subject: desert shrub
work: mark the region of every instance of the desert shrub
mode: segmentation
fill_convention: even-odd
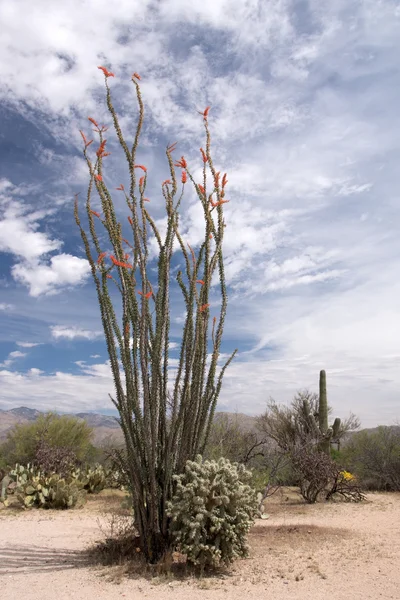
[[[213,420],[204,454],[204,458],[208,460],[217,460],[222,457],[227,459],[232,462],[241,463],[250,466],[256,466],[259,461],[257,459],[263,457],[265,452],[265,439],[255,429],[251,430],[243,424],[238,416],[219,413]]]
[[[326,453],[318,451],[314,449],[304,448],[300,451],[294,452],[292,458],[292,464],[298,480],[297,482],[302,496],[307,503],[315,503],[320,495],[328,486],[335,474],[337,467]]]
[[[54,413],[46,413],[33,422],[25,424],[18,424],[8,433],[7,438],[2,447],[3,460],[9,465],[17,463],[26,464],[34,462],[39,441],[43,441],[53,448],[63,448],[72,450],[75,454],[78,461],[85,462],[87,454],[91,448],[92,429],[82,420],[76,417],[67,415],[58,415]]]
[[[52,446],[42,438],[37,444],[34,459],[34,463],[38,468],[38,469],[47,474],[58,474],[63,477],[70,473],[77,464],[77,458],[75,452],[72,448],[64,447],[56,447]]]
[[[306,447],[293,452],[292,457],[292,463],[301,495],[307,503],[314,503],[322,496],[327,500],[340,496],[343,499],[347,501],[360,501],[364,499],[359,483],[356,477],[341,468],[335,460],[325,453],[313,448]]]
[[[375,432],[362,431],[354,435],[343,450],[343,458],[348,468],[355,473],[363,485],[365,489],[393,491],[400,491],[400,427],[394,427],[381,426]]]
[[[331,482],[326,494],[326,499],[329,500],[334,497],[338,496],[347,501],[351,501],[358,502],[364,500],[366,500],[356,476],[349,472],[344,470],[337,470]]]
[[[320,443],[323,438],[318,424],[319,396],[304,389],[296,394],[290,406],[280,406],[272,398],[268,404],[267,409],[257,420],[258,430],[268,438],[274,441],[283,452],[289,452],[296,447],[315,446]],[[356,430],[359,426],[359,420],[351,413],[348,418],[340,423],[340,427],[336,433],[335,440],[338,444],[350,431]],[[326,410],[331,414],[331,407]]]
[[[171,518],[170,531],[176,549],[186,556],[190,563],[204,567],[231,563],[235,558],[247,556],[248,551],[246,537],[257,511],[257,500],[255,491],[250,487],[251,474],[243,465],[231,463],[222,457],[217,461],[203,461],[199,455],[195,461],[187,461],[184,474],[174,476],[176,487],[175,493],[167,508],[167,514]]]

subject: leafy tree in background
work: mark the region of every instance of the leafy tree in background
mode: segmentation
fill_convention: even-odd
[[[27,464],[35,461],[37,449],[40,442],[44,442],[51,447],[67,449],[73,451],[76,458],[79,462],[86,462],[93,452],[92,439],[93,431],[86,422],[76,417],[67,415],[60,415],[50,412],[38,417],[35,421],[25,424],[16,424],[8,434],[6,440],[2,446],[1,451],[3,462],[11,466],[16,463]]]
[[[400,426],[381,426],[375,431],[361,431],[355,434],[344,448],[342,452],[343,458],[348,468],[358,476],[366,489],[394,491],[400,491]]]

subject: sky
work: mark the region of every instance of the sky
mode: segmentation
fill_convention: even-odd
[[[400,6],[396,0],[204,0],[200,4],[177,0],[120,0],[111,7],[105,0],[70,0],[58,3],[41,0],[2,0],[0,7],[0,341],[0,409],[9,409],[23,405],[41,410],[112,413],[113,385],[94,286],[73,215],[74,194],[84,198],[89,179],[79,129],[92,136],[89,116],[111,126],[105,102],[104,76],[97,66],[104,65],[116,75],[108,80],[126,138],[132,141],[138,112],[130,75],[139,72],[146,119],[137,160],[147,166],[152,215],[162,229],[165,215],[160,183],[169,176],[164,147],[177,140],[176,158],[183,154],[195,173],[201,174],[200,146],[205,145],[201,112],[208,104],[213,156],[217,169],[228,174],[224,252],[229,301],[222,351],[224,356],[238,347],[238,353],[225,375],[218,410],[262,414],[270,398],[287,405],[298,389],[318,390],[319,370],[327,371],[328,397],[334,416],[345,417],[352,411],[366,428],[400,420],[400,62]],[[203,225],[199,203],[189,190],[182,205],[181,227],[186,239],[198,249]],[[127,180],[126,165],[110,126],[105,180],[112,188]],[[177,296],[172,308],[171,357],[178,357],[183,311]],[[121,220],[127,216],[122,196],[115,192],[116,213]]]

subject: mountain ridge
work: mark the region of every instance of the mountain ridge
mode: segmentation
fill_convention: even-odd
[[[108,444],[123,442],[123,436],[122,431],[116,417],[94,412],[81,412],[77,413],[62,413],[70,416],[74,416],[85,421],[93,430],[93,441],[94,445],[101,445],[106,442]],[[38,417],[46,412],[31,408],[23,406],[6,410],[0,408],[0,444],[5,440],[9,431],[17,424],[26,424],[35,421]],[[255,429],[256,421],[257,417],[241,413],[220,412],[215,413],[215,418],[217,421],[224,418],[228,418],[231,422],[238,421],[240,426],[246,431],[251,431]],[[372,428],[366,428],[358,430],[373,433],[378,430],[379,426]],[[388,427],[398,427],[396,424]]]

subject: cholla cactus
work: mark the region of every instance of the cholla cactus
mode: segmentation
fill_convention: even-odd
[[[186,555],[189,562],[202,567],[231,563],[234,559],[247,556],[248,550],[246,539],[249,530],[254,521],[258,506],[256,492],[250,487],[251,473],[242,465],[231,463],[226,459],[222,458],[217,461],[202,461],[202,457],[198,456],[195,461],[187,461],[184,473],[173,477],[176,481],[176,492],[172,500],[168,505],[168,513],[171,518],[170,530],[177,550]]]
[[[126,213],[120,222],[107,182],[111,180],[112,173],[105,177],[106,140],[104,136],[107,127],[99,125],[95,119],[89,118],[99,137],[99,146],[92,157],[90,140],[81,132],[90,179],[86,201],[87,227],[83,226],[75,203],[75,218],[80,231],[96,288],[115,387],[115,396],[112,400],[120,415],[120,422],[125,438],[129,487],[132,492],[136,526],[140,535],[143,552],[149,562],[156,562],[169,545],[168,520],[165,510],[166,504],[172,495],[172,475],[183,471],[186,461],[204,451],[225,372],[236,350],[218,372],[217,368],[227,304],[222,245],[225,225],[223,210],[227,177],[216,171],[211,156],[211,145],[208,124],[209,106],[202,113],[206,142],[198,155],[204,168],[200,184],[194,180],[193,173],[184,157],[175,162],[172,157],[176,144],[167,146],[166,154],[170,175],[161,185],[166,211],[166,231],[163,239],[151,214],[151,204],[146,191],[149,174],[146,166],[137,162],[136,157],[144,116],[144,108],[139,84],[140,76],[134,72],[132,79],[138,103],[139,112],[135,138],[132,147],[128,147],[112,102],[108,79],[115,75],[104,67],[100,67],[105,77],[107,104],[118,140],[127,161],[127,185],[111,183],[126,202]],[[172,382],[169,359],[171,260],[175,249],[181,250],[186,272],[177,272],[176,279],[182,293],[186,315],[176,376]],[[191,182],[204,214],[204,239],[196,252],[180,234],[178,210],[186,189]],[[158,269],[149,267],[151,242],[159,250]],[[92,196],[95,189],[100,199],[101,212],[92,209]],[[220,284],[215,287],[215,295],[210,299],[211,281],[216,270]],[[210,306],[219,308],[219,315],[210,320]],[[180,169],[180,177],[176,175],[176,167]]]

